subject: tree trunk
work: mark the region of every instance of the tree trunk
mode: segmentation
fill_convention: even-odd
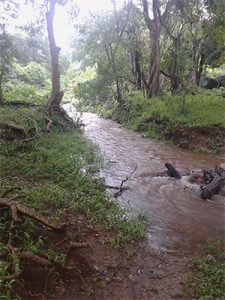
[[[61,91],[60,90],[60,76],[59,65],[59,61],[58,56],[59,58],[60,47],[57,47],[55,41],[53,26],[54,17],[55,11],[55,7],[56,1],[54,0],[49,0],[49,8],[46,14],[47,23],[47,27],[49,44],[51,59],[52,84],[51,95],[48,104],[48,108],[51,110],[55,111],[59,110],[60,104],[61,101],[63,96],[63,92]]]
[[[192,46],[192,69],[191,76],[192,84],[195,85],[197,84],[197,75],[198,65],[197,52],[197,48],[196,43],[197,42],[193,41]]]
[[[173,54],[171,66],[171,91],[174,92],[177,90],[180,84],[179,72],[178,71],[178,53],[180,49],[180,36],[178,35],[177,37],[173,37]]]
[[[136,84],[138,90],[141,90],[142,88],[142,77],[141,66],[140,62],[141,60],[141,56],[139,50],[136,50],[135,53],[134,57],[135,67]]]
[[[149,75],[147,91],[147,95],[149,98],[156,97],[157,97],[160,87],[159,81],[160,71],[160,43],[159,45],[160,29],[159,20],[154,20],[150,31],[151,46],[150,51],[150,56]]]
[[[170,11],[173,4],[173,0],[168,0],[163,14],[161,14],[160,9],[160,0],[152,0],[152,8],[153,18],[151,19],[149,15],[148,0],[142,0],[143,10],[145,22],[149,30],[150,36],[150,43],[151,41],[150,50],[150,55],[149,74],[149,78],[147,82],[147,95],[149,98],[158,96],[160,88],[159,80],[160,72],[160,62],[161,58],[160,43],[161,24],[161,20],[167,20]]]
[[[200,84],[200,80],[203,70],[205,60],[205,56],[203,53],[200,58],[199,64],[198,68],[196,82],[198,86]]]
[[[1,71],[0,76],[0,106],[3,105],[3,96],[2,83],[3,75],[3,71]]]

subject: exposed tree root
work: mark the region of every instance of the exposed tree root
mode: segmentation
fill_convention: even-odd
[[[3,192],[0,198],[0,208],[7,209],[11,210],[11,212],[13,223],[19,222],[19,214],[24,215],[33,219],[56,231],[62,231],[65,227],[64,225],[55,223],[50,221],[45,217],[37,213],[32,209],[28,208],[14,200],[6,198],[4,197],[14,190],[21,189],[18,187],[14,187],[8,189]],[[9,269],[10,275],[0,276],[0,280],[7,281],[11,281],[9,280],[16,279],[21,273],[20,264],[20,260],[29,261],[33,264],[35,264],[46,267],[51,265],[51,262],[46,258],[35,255],[29,251],[23,251],[17,255],[16,249],[10,244],[11,236],[10,232],[8,244],[4,247],[4,251],[1,253],[1,257],[6,257],[6,264],[8,260],[7,256],[8,256],[7,252],[9,253],[12,261],[11,263],[8,263]]]
[[[29,102],[11,101],[9,102],[4,102],[3,104],[4,106],[8,106],[23,107],[39,107],[43,105],[39,104],[31,103]]]
[[[23,140],[23,142],[29,142],[33,140],[39,135],[38,128],[36,121],[34,119],[30,119],[33,123],[34,124],[35,134],[34,135]]]
[[[51,263],[48,259],[35,255],[29,251],[24,251],[19,255],[20,259],[24,260],[28,260],[29,261],[33,264],[35,264],[43,266],[50,266],[51,264]]]
[[[47,132],[51,132],[51,128],[53,124],[53,121],[49,118],[46,116],[44,117],[47,122],[47,124],[46,128]]]
[[[9,275],[4,276],[0,276],[0,280],[9,281],[13,279],[16,279],[21,273],[21,269],[19,267],[19,261],[18,256],[14,247],[10,244],[9,243],[6,247],[7,251],[10,253],[12,260],[12,271],[13,273]]]
[[[63,231],[65,227],[64,223],[63,225],[61,225],[57,224],[50,221],[45,217],[37,213],[32,209],[28,208],[21,204],[13,200],[6,198],[0,198],[0,206],[6,207],[10,209],[12,214],[12,217],[14,222],[18,222],[19,221],[18,217],[18,213],[29,217],[37,221],[54,230],[59,231]]]
[[[0,127],[4,129],[4,134],[0,134],[2,135],[0,137],[8,140],[21,139],[22,139],[22,142],[28,142],[34,140],[38,135],[38,129],[36,121],[34,119],[30,119],[34,125],[34,128],[29,129],[31,130],[35,129],[35,134],[32,136],[28,136],[26,129],[22,126],[13,122],[0,123]]]
[[[60,106],[52,106],[50,107],[49,107],[48,111],[50,115],[55,115],[59,117],[61,119],[56,121],[63,126],[68,125],[72,127],[77,127],[77,124],[75,124],[72,118],[68,116],[67,112]]]
[[[1,121],[0,126],[0,127],[7,130],[8,129],[9,129],[18,134],[18,133],[22,135],[26,136],[26,133],[25,128],[13,122],[8,122],[2,123]]]

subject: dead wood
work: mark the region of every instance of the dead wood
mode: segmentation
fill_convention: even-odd
[[[0,280],[7,281],[11,281],[9,280],[16,279],[21,273],[21,269],[19,267],[19,261],[18,256],[15,249],[12,245],[8,244],[6,247],[7,251],[11,254],[12,262],[12,266],[13,274],[8,275],[4,276],[0,276]]]
[[[53,121],[49,118],[46,116],[44,117],[47,122],[47,124],[46,128],[47,132],[51,132],[51,128],[53,124]]]
[[[23,205],[18,203],[18,202],[11,199],[5,198],[0,198],[0,206],[6,207],[10,209],[12,214],[12,217],[14,222],[18,222],[19,221],[18,217],[18,213],[24,215],[33,219],[37,221],[54,230],[59,231],[63,231],[65,227],[65,225],[64,224],[60,225],[50,221],[45,217],[37,213],[32,209],[28,208],[27,207]]]
[[[25,128],[13,122],[8,122],[2,123],[1,121],[0,126],[1,127],[5,129],[9,129],[18,133],[19,132],[21,134],[26,135]]]
[[[27,260],[33,264],[37,264],[43,266],[50,266],[51,264],[51,263],[48,259],[35,255],[29,251],[24,251],[20,254],[19,258],[23,260]]]
[[[168,163],[165,163],[165,166],[168,170],[170,176],[175,178],[177,179],[181,179],[182,177],[180,173],[174,168],[172,164]]]
[[[23,107],[38,107],[42,106],[41,104],[37,104],[28,102],[13,101],[7,102],[7,101],[3,103],[4,106],[8,106]]]
[[[223,175],[216,167],[215,170],[204,172],[206,173],[207,183],[206,185],[200,187],[201,191],[201,198],[204,199],[210,199],[214,193],[215,194],[218,193],[225,183],[225,169]]]
[[[34,119],[30,119],[33,123],[34,124],[35,134],[32,136],[23,140],[22,142],[29,142],[35,139],[39,134],[38,127],[36,121]]]
[[[123,192],[126,188],[123,187],[123,184],[130,179],[130,178],[137,169],[137,164],[134,169],[124,180],[122,180],[120,185],[118,189],[118,187],[114,187],[119,190],[118,191],[114,193],[114,197],[116,198],[122,195]]]

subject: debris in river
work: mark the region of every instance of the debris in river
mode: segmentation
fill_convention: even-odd
[[[225,188],[225,164],[221,164],[218,168],[216,165],[214,169],[206,170],[196,170],[191,172],[191,174],[187,174],[185,175],[189,175],[187,180],[191,183],[201,185],[200,188],[200,195],[202,199],[210,199],[213,195],[214,194],[220,194],[223,196],[225,193],[224,186]],[[171,177],[173,177],[177,179],[181,179],[182,177],[181,173],[176,170],[173,166],[173,165],[169,163],[165,163],[165,167],[168,169],[167,174]]]
[[[172,166],[173,165],[169,163],[165,163],[165,166],[168,170],[168,172],[170,176],[175,178],[177,179],[181,179],[182,177],[180,173]]]

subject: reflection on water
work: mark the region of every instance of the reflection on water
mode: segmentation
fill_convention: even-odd
[[[112,121],[103,119],[94,114],[89,113],[85,113],[82,119],[85,125],[85,134],[94,142],[99,146],[105,162],[102,174],[106,179],[107,184],[112,185],[119,185],[124,178],[131,173],[133,169],[137,166],[137,170],[132,176],[130,180],[124,184],[129,187],[119,199],[124,205],[128,205],[137,213],[141,212],[148,216],[149,222],[149,243],[156,248],[175,250],[180,246],[188,248],[197,248],[205,239],[220,240],[224,241],[225,223],[225,197],[216,195],[211,202],[203,200],[199,197],[199,188],[187,183],[186,179],[176,180],[172,178],[160,177],[156,177],[157,172],[163,171],[165,162],[171,162],[179,171],[185,171],[188,169],[208,169],[225,162],[225,156],[217,156],[186,152],[162,144],[151,140],[142,138],[139,134],[131,132]]]

